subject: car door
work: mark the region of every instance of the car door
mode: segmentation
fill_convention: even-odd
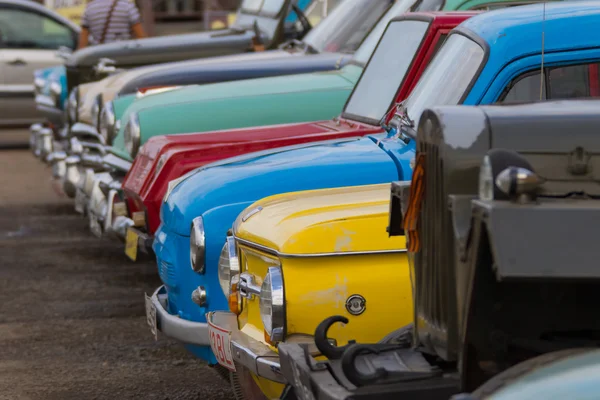
[[[58,21],[34,9],[16,5],[1,4],[0,9],[0,111],[0,125],[24,125],[35,121],[39,116],[35,108],[33,93],[33,76],[34,70],[59,64],[64,61],[56,55],[57,49],[62,46],[74,48],[76,38],[70,28]]]

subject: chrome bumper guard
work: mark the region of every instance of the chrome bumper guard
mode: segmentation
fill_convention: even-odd
[[[287,382],[281,373],[280,366],[279,355],[263,343],[252,338],[239,330],[237,318],[236,314],[220,311],[207,313],[206,318],[209,323],[231,333],[231,351],[233,359],[235,362],[245,367],[254,374],[276,382],[283,383]]]
[[[36,109],[42,113],[49,121],[58,126],[64,125],[65,119],[65,115],[64,111],[58,108],[53,100],[48,96],[40,94],[35,95]]]
[[[183,343],[201,346],[209,346],[208,324],[204,323],[189,321],[170,314],[167,310],[167,296],[166,289],[163,285],[156,290],[150,298],[152,305],[156,312],[156,329],[166,336]]]
[[[99,133],[95,127],[85,123],[77,122],[71,126],[70,131],[71,137],[84,136],[88,136],[92,137],[96,139],[100,145],[104,146],[106,145],[104,137]]]
[[[116,189],[120,188],[121,183],[116,181],[108,172],[100,173],[94,175],[93,187],[89,196],[88,213],[90,228],[93,234],[101,238],[105,232],[112,230],[112,214],[109,215],[115,197],[117,193]],[[101,183],[106,184],[110,190],[105,194],[101,187]]]

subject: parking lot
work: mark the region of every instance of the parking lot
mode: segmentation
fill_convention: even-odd
[[[160,399],[228,399],[233,397],[228,385],[210,368],[190,355],[178,344],[163,338],[155,342],[146,325],[143,296],[157,287],[160,282],[152,259],[132,264],[124,257],[122,245],[92,237],[85,220],[74,212],[72,202],[58,197],[52,189],[48,172],[41,163],[33,161],[29,150],[0,150],[0,399],[127,399],[131,398]]]

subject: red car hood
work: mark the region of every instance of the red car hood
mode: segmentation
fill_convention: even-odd
[[[152,138],[145,144],[136,158],[123,183],[123,188],[128,201],[130,212],[146,210],[148,233],[154,233],[160,222],[160,204],[166,192],[169,182],[198,167],[220,160],[248,153],[298,144],[356,136],[361,136],[383,132],[380,127],[342,119],[336,120],[258,127],[193,134],[158,136]]]

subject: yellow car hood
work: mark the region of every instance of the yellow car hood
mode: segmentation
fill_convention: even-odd
[[[234,226],[235,237],[272,249],[283,257],[287,255],[297,255],[389,251],[405,249],[405,237],[389,237],[383,226],[387,226],[389,210],[390,184],[379,184],[362,186],[294,192],[271,196],[258,201],[241,213]]]

